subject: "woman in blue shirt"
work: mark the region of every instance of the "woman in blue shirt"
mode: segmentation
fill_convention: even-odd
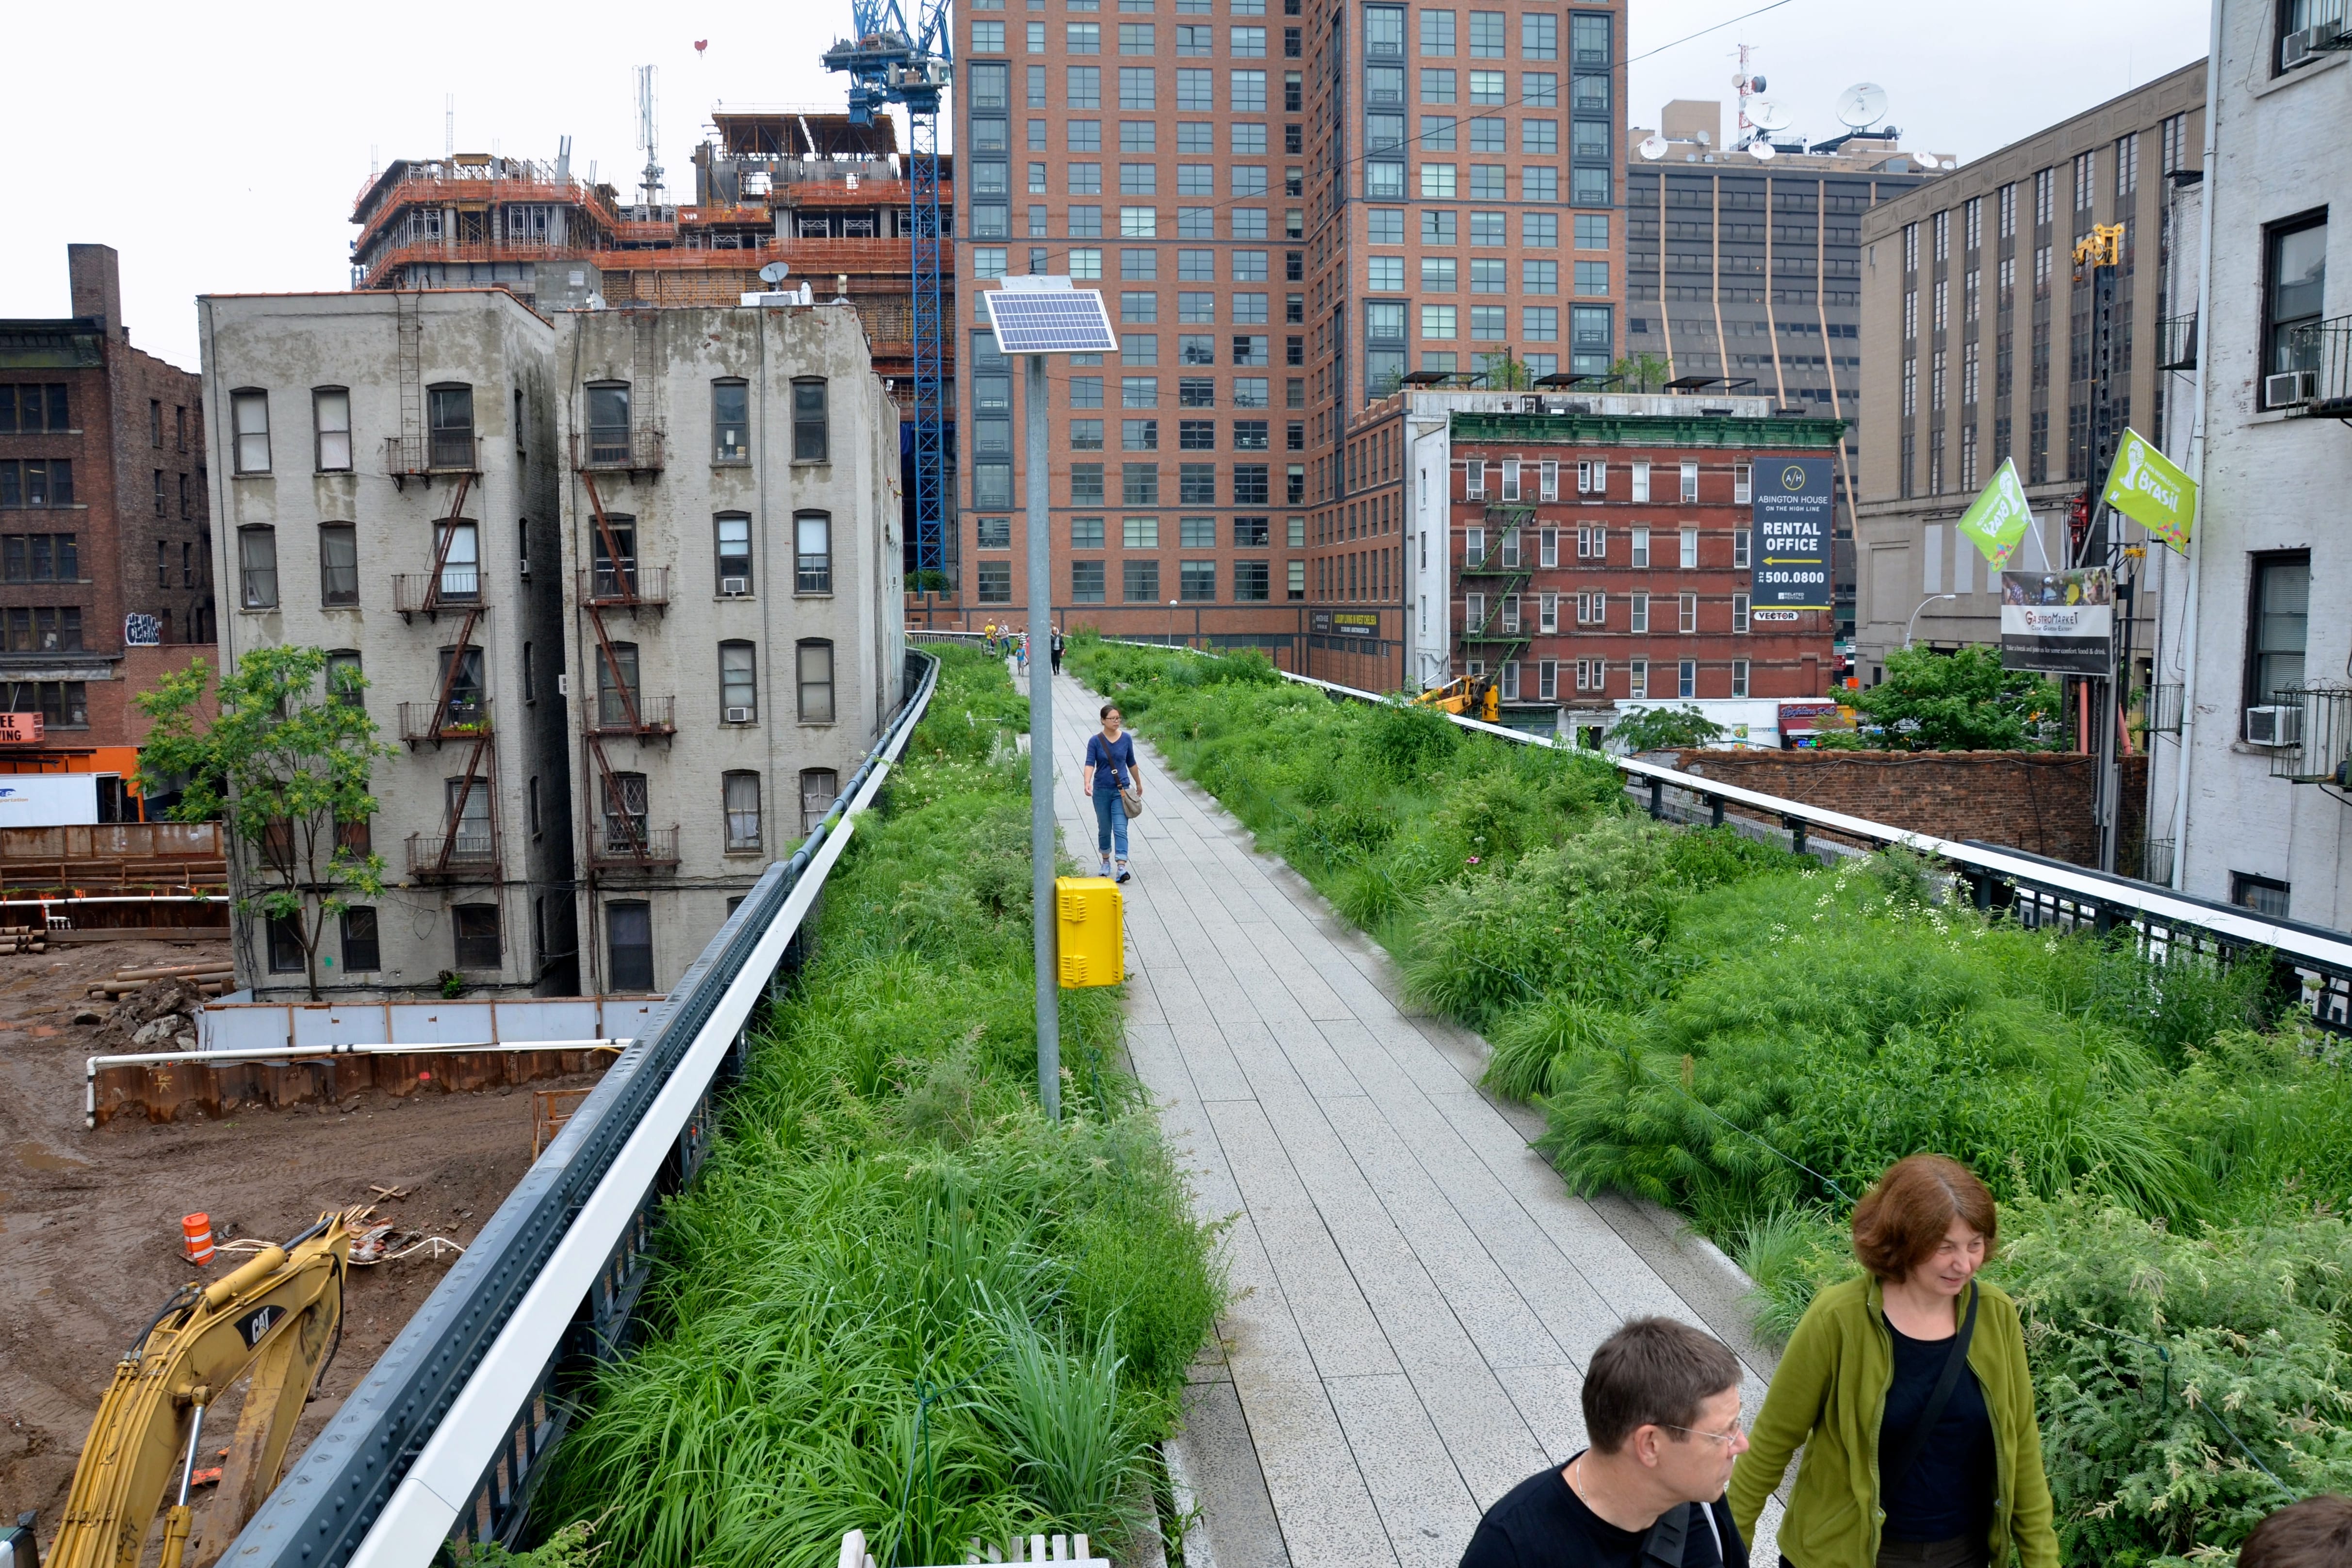
[[[1129,880],[1127,814],[1120,798],[1122,790],[1132,789],[1139,798],[1142,789],[1132,737],[1122,733],[1122,717],[1116,704],[1106,703],[1099,711],[1103,729],[1087,742],[1083,784],[1089,795],[1096,813],[1102,877],[1112,877],[1114,844],[1117,862],[1116,879],[1122,884]]]

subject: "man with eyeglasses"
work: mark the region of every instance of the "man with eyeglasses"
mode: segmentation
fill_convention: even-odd
[[[1741,1367],[1733,1352],[1709,1334],[1674,1320],[1653,1317],[1629,1320],[1593,1353],[1580,1398],[1591,1447],[1561,1468],[1545,1469],[1517,1486],[1486,1511],[1461,1561],[1461,1568],[1748,1568],[1748,1550],[1736,1531],[1725,1493],[1736,1457],[1748,1446],[1741,1420]]]

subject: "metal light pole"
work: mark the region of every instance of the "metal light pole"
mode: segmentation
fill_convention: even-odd
[[[1033,919],[1038,1090],[1041,1108],[1049,1121],[1059,1121],[1058,974],[1055,898],[1055,831],[1053,798],[1054,745],[1052,728],[1049,421],[1045,356],[1055,353],[1116,353],[1118,346],[1098,291],[1072,289],[1068,277],[1032,276],[1004,279],[999,289],[982,295],[999,352],[1026,358],[1025,421],[1027,570],[1033,880]]]
[[[1907,650],[1913,646],[1913,637],[1918,616],[1928,605],[1938,602],[1956,600],[1960,596],[1954,592],[1929,595],[1915,609],[1907,624],[1904,648]]]
[[[1030,713],[1034,953],[1035,974],[1036,1046],[1040,1103],[1048,1121],[1059,1121],[1058,978],[1055,959],[1055,838],[1053,791],[1052,684],[1049,661],[1039,655],[1050,646],[1049,426],[1045,354],[1027,354],[1024,403]]]
[[[1172,599],[1167,603],[1170,610],[1166,637],[1168,645],[1172,648],[1173,643],[1173,618],[1180,601]]]

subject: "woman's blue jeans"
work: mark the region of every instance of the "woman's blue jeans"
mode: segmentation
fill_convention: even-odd
[[[1116,858],[1122,860],[1128,858],[1128,819],[1118,791],[1097,789],[1092,795],[1097,819],[1098,853],[1111,856],[1116,842]]]

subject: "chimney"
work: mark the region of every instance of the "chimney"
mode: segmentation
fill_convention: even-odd
[[[69,244],[68,247],[73,315],[100,318],[109,336],[128,342],[128,332],[121,321],[118,253],[110,246],[96,244]]]

